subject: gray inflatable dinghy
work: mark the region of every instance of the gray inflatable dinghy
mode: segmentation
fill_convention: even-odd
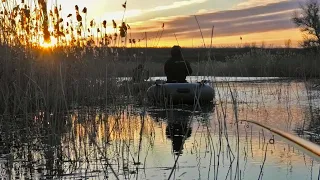
[[[154,104],[164,104],[162,103],[171,104],[188,104],[190,105],[198,103],[202,104],[205,103],[212,103],[215,97],[215,93],[214,88],[207,84],[206,81],[203,81],[195,83],[167,83],[159,81],[158,80],[155,84],[148,88],[147,93],[148,101]]]

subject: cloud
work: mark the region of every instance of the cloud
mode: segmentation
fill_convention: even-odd
[[[283,2],[288,1],[290,0],[249,0],[242,2],[234,6],[234,9],[241,9],[253,7],[260,6],[268,5],[269,4]]]
[[[180,8],[196,4],[200,4],[205,2],[209,0],[185,0],[183,1],[174,2],[171,4],[162,6],[158,6],[148,9],[130,9],[125,12],[125,15],[124,13],[124,11],[116,11],[105,13],[101,16],[105,19],[110,20],[114,19],[115,20],[122,20],[124,14],[124,18],[129,18],[142,17],[148,14],[153,14],[156,12],[166,11],[168,10]]]
[[[201,9],[197,11],[197,14],[201,14],[208,13],[208,10],[206,9]]]
[[[123,20],[121,19],[127,17],[135,17],[139,16],[143,13],[142,10],[136,9],[132,9],[134,10],[127,10],[125,13],[125,17],[124,16],[124,11],[117,11],[105,13],[102,15],[103,19],[105,19],[109,21],[114,20],[112,19],[117,20]]]
[[[186,6],[194,4],[198,4],[206,2],[208,0],[184,0],[186,1],[181,1],[175,2],[169,5],[163,6],[158,6],[154,8],[147,10],[147,12],[159,11],[171,9],[180,8],[184,6]]]
[[[207,12],[199,14],[197,16],[203,35],[207,38],[211,36],[211,29],[214,24],[214,33],[215,37],[230,36],[272,31],[294,29],[295,27],[291,20],[294,11],[299,8],[299,3],[296,1],[281,1],[281,2],[252,7],[249,7],[241,9],[236,9],[213,12]],[[133,23],[133,34],[140,34],[143,32],[148,32],[151,36],[155,36],[161,29],[162,23],[165,23],[165,27],[163,35],[165,37],[172,37],[174,32],[179,38],[185,38],[200,37],[200,32],[196,21],[193,15],[187,16],[177,16],[157,18],[142,22]]]

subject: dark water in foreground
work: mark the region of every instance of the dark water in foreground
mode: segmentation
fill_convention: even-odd
[[[216,106],[204,112],[192,112],[190,108],[179,108],[172,110],[159,109],[155,107],[141,107],[133,105],[119,107],[106,115],[103,109],[85,108],[62,115],[49,115],[51,120],[44,120],[44,114],[40,114],[30,117],[30,122],[23,119],[12,122],[1,122],[0,167],[1,176],[10,179],[110,179],[143,179],[217,179],[291,179],[295,180],[308,179],[318,179],[319,171],[319,162],[294,145],[287,143],[283,138],[276,136],[269,131],[252,124],[242,123],[236,124],[236,117],[241,120],[253,120],[284,131],[294,133],[300,128],[308,129],[312,118],[314,124],[320,121],[317,114],[319,107],[320,91],[306,88],[305,84],[301,82],[277,81],[279,82],[246,82],[222,83],[216,84]]]

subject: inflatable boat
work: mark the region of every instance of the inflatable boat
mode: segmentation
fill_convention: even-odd
[[[168,83],[162,82],[162,83],[157,81],[155,84],[148,88],[147,93],[147,97],[149,102],[153,104],[169,104],[167,105],[174,104],[187,104],[191,105],[199,103],[200,104],[206,104],[213,103],[214,98],[215,96],[215,92],[213,88],[204,81],[199,82],[195,83]]]

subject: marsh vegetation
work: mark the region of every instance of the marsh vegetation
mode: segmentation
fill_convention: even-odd
[[[315,142],[319,142],[319,81],[319,55],[317,51],[295,49],[239,48],[197,48],[183,49],[184,56],[191,62],[195,76],[204,76],[216,90],[215,106],[207,111],[194,111],[192,107],[183,107],[163,109],[148,106],[145,100],[145,91],[152,82],[147,82],[145,86],[136,86],[128,80],[123,80],[119,77],[132,77],[132,68],[141,63],[150,71],[150,77],[163,76],[163,63],[169,54],[167,48],[139,47],[130,48],[134,41],[132,36],[130,46],[126,46],[128,25],[124,23],[118,28],[115,21],[110,24],[117,34],[106,34],[107,22],[103,21],[99,23],[86,19],[87,8],[75,6],[75,11],[67,18],[61,16],[62,7],[56,6],[48,10],[44,0],[39,0],[34,7],[30,7],[28,1],[22,1],[22,4],[10,4],[12,1],[1,1],[5,8],[1,11],[0,84],[0,158],[1,176],[11,179],[16,178],[34,179],[53,178],[86,178],[135,179],[259,179],[289,178],[294,179],[310,178],[319,176],[319,162],[295,146],[259,127],[240,121],[252,120],[276,127],[284,131],[298,134]],[[262,76],[267,77],[291,77],[288,79],[275,81],[258,79]],[[239,82],[228,80],[228,75],[246,79]],[[217,81],[217,76],[225,76],[224,82]],[[197,77],[190,77],[191,82],[198,81]],[[70,21],[75,14],[76,21]]]

